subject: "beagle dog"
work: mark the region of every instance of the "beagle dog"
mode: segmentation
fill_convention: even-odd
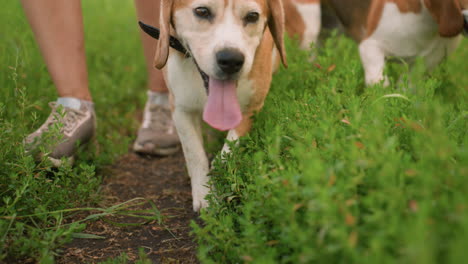
[[[160,12],[160,34],[155,57],[155,66],[163,71],[170,92],[173,111],[173,119],[180,138],[191,182],[194,212],[208,205],[205,197],[209,191],[208,180],[209,162],[203,146],[202,132],[201,128],[202,120],[212,127],[222,131],[228,131],[227,140],[233,141],[246,134],[251,128],[253,114],[261,109],[270,87],[274,67],[279,65],[279,58],[286,67],[286,55],[283,41],[284,27],[284,12],[282,0],[162,0]],[[187,54],[169,48],[174,37],[181,43]],[[229,152],[229,147],[225,144],[222,151]]]
[[[332,7],[349,35],[359,43],[359,50],[365,74],[365,79],[367,86],[384,81],[384,85],[388,85],[388,80],[384,75],[385,57],[393,56],[405,59],[411,59],[415,57],[423,57],[428,70],[432,69],[457,47],[460,41],[462,31],[467,32],[468,10],[468,0],[322,0]]]

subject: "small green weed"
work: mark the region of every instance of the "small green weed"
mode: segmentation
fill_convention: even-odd
[[[116,258],[107,260],[107,261],[102,262],[99,264],[125,264],[130,263],[130,259],[128,255],[124,253],[122,255]],[[137,260],[132,260],[131,263],[140,264],[149,264],[153,263],[147,256],[144,251],[144,249],[140,249],[139,252],[139,256]]]

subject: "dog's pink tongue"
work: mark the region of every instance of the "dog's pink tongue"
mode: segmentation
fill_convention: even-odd
[[[208,99],[204,109],[203,117],[204,121],[214,128],[223,131],[232,129],[239,125],[242,119],[242,115],[236,92],[236,81],[223,81],[210,78],[209,83]]]

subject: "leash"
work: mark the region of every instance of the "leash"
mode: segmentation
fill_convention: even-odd
[[[170,36],[169,41],[169,46],[183,54],[185,58],[192,58],[192,59],[198,70],[200,74],[204,84],[207,93],[208,93],[209,77],[206,73],[203,72],[196,61],[191,54],[190,48],[186,49],[182,43],[176,38],[172,36]],[[142,30],[150,36],[155,39],[159,40],[160,35],[160,31],[159,29],[139,21],[139,25]]]

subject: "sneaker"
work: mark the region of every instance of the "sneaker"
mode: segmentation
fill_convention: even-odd
[[[171,155],[178,151],[180,147],[180,141],[173,123],[170,107],[166,105],[159,105],[151,103],[149,99],[145,107],[143,117],[143,122],[138,132],[137,138],[134,144],[134,151],[138,153],[154,155]]]
[[[55,102],[52,102],[48,104],[53,110],[43,125],[36,131],[28,136],[25,140],[26,150],[30,153],[37,151],[39,146],[44,145],[46,146],[49,141],[44,137],[54,126],[59,126],[61,136],[58,140],[58,143],[52,143],[48,151],[48,158],[54,166],[58,167],[62,165],[62,157],[71,165],[74,161],[74,155],[78,147],[87,143],[92,139],[95,133],[96,126],[95,115],[92,103],[82,102],[79,110],[74,109],[60,105]],[[45,153],[38,153],[41,158]]]

